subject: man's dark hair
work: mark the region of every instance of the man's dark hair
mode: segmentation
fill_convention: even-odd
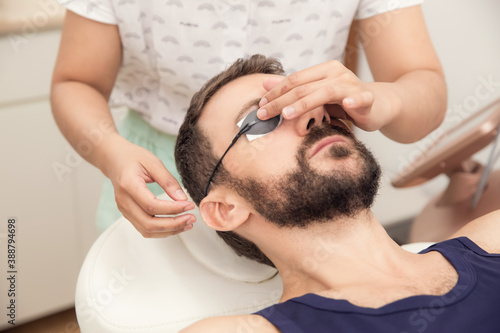
[[[193,96],[184,121],[180,128],[176,143],[175,152],[176,165],[181,177],[184,186],[195,203],[199,205],[204,196],[205,187],[212,172],[220,157],[214,154],[211,142],[200,127],[198,122],[203,110],[212,97],[225,85],[241,77],[253,74],[270,74],[285,75],[281,63],[276,59],[266,57],[262,55],[254,55],[247,59],[239,59],[227,69],[211,79]],[[275,267],[268,257],[253,243],[231,231],[217,231],[218,235],[238,254],[267,265]],[[231,178],[223,163],[218,168],[210,186],[213,188],[224,183],[228,183]]]

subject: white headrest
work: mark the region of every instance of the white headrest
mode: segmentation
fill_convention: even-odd
[[[118,220],[99,237],[90,250],[81,269],[78,281],[75,302],[78,319],[82,333],[98,332],[103,333],[133,332],[142,333],[173,333],[201,319],[214,316],[252,313],[279,301],[282,291],[282,282],[275,269],[236,255],[213,230],[208,227],[201,218],[198,209],[193,212],[198,217],[193,229],[176,236],[159,239],[146,239],[123,217]],[[170,200],[165,194],[159,199]]]
[[[277,274],[277,270],[271,267],[260,264],[252,260],[239,256],[218,236],[216,232],[205,224],[201,217],[198,208],[192,213],[196,216],[197,221],[194,225],[192,230],[181,233],[177,235],[181,241],[194,258],[207,268],[217,274],[234,280],[253,283],[257,283],[268,280]],[[160,199],[168,199],[167,194],[157,197]]]

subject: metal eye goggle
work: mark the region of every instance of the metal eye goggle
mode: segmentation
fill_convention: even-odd
[[[210,186],[212,180],[217,170],[223,159],[229,150],[243,134],[246,134],[248,140],[252,141],[265,135],[268,134],[274,130],[281,124],[282,120],[281,114],[267,120],[260,120],[257,116],[257,109],[251,112],[243,119],[237,124],[240,128],[240,130],[234,138],[216,165],[210,176],[205,189],[205,196],[209,195],[208,194],[208,190]]]

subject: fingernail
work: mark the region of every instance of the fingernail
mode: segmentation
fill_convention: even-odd
[[[175,192],[177,198],[180,199],[185,199],[183,200],[187,199],[187,197],[185,193],[181,190],[177,190],[176,193]]]
[[[259,109],[258,112],[258,116],[259,118],[263,118],[267,116],[267,110],[265,109]]]
[[[354,100],[351,98],[348,98],[344,99],[344,104],[349,107],[350,107],[354,104]]]
[[[295,110],[294,107],[288,106],[290,107],[285,107],[283,110],[283,114],[288,118],[294,115],[295,114]]]
[[[194,209],[194,204],[191,203],[187,204],[184,208],[184,212],[187,211]]]
[[[189,225],[188,225],[182,229],[184,230],[182,231],[187,231],[193,228],[193,225],[191,224]]]
[[[260,100],[259,105],[259,106],[263,106],[267,104],[268,102],[268,100],[264,97]]]
[[[195,217],[192,216],[188,218],[186,222],[186,226],[192,225],[196,220]]]

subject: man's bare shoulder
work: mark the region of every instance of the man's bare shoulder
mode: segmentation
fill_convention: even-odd
[[[488,253],[500,253],[500,210],[497,210],[482,216],[470,222],[450,237],[451,238],[466,236]]]
[[[259,333],[280,333],[280,331],[271,323],[261,316],[257,315],[237,315],[233,316],[228,316],[216,317],[204,319],[180,331],[180,333],[234,333],[238,332]]]

